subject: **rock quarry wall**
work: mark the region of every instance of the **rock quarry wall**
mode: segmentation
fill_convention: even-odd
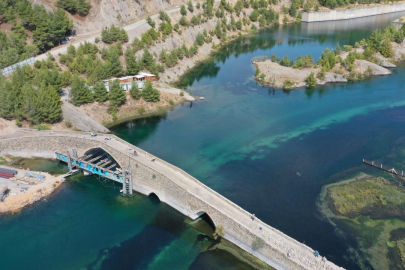
[[[315,22],[326,21],[345,20],[364,17],[396,12],[405,11],[405,2],[400,3],[385,5],[380,5],[358,8],[347,9],[337,10],[333,10],[313,12],[303,12],[302,17],[302,22]]]

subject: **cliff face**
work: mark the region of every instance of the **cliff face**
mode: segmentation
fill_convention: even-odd
[[[162,10],[172,9],[188,2],[184,0],[109,0],[88,0],[91,4],[91,8],[89,14],[84,17],[77,15],[69,15],[74,22],[75,28],[78,34],[89,33],[99,31],[103,27],[114,25],[125,25],[131,22],[141,19],[146,18],[148,15],[157,13]],[[38,4],[43,6],[48,10],[55,10],[56,6],[57,0],[30,0],[34,4]]]

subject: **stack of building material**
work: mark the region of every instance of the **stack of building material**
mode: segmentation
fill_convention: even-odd
[[[13,177],[18,173],[17,171],[3,168],[0,168],[0,177],[4,178],[9,179]]]
[[[10,192],[10,188],[9,190],[7,186],[5,188],[4,186],[1,190],[0,188],[0,201],[3,202],[9,193]]]
[[[33,177],[38,179],[42,181],[46,180],[45,179],[45,175],[36,174],[31,172],[27,172],[25,175],[28,177]]]

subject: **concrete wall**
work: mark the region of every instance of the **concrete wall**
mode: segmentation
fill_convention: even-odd
[[[197,213],[204,212],[208,214],[216,226],[220,225],[224,227],[225,238],[273,267],[277,269],[318,269],[319,265],[314,262],[313,250],[265,224],[259,224],[271,230],[271,236],[261,235],[256,234],[244,224],[235,220],[226,214],[222,208],[213,206],[207,201],[202,200],[198,195],[192,193],[185,188],[180,186],[177,177],[185,172],[174,166],[167,163],[174,170],[170,178],[153,169],[146,163],[140,162],[136,159],[128,157],[128,153],[123,153],[103,142],[86,139],[80,136],[89,134],[81,133],[76,137],[68,136],[69,132],[54,132],[51,136],[24,137],[0,140],[0,155],[9,155],[27,157],[39,157],[54,158],[54,151],[66,152],[76,148],[79,156],[83,155],[86,151],[92,148],[101,147],[111,155],[122,166],[126,167],[130,164],[132,171],[133,186],[134,190],[147,196],[154,192],[161,201],[169,205],[183,214],[193,219],[199,218]],[[250,214],[190,176],[190,181],[198,182],[201,188],[199,192],[208,190],[212,196],[217,196],[226,204],[245,217],[249,217]],[[258,251],[252,249],[252,243],[260,237],[265,243],[263,248]],[[143,150],[139,149],[115,136],[110,136],[126,146],[137,149],[138,153],[145,154]],[[341,269],[328,261],[325,269]],[[292,253],[291,258],[287,257],[287,251]],[[249,221],[250,227],[253,222]],[[155,162],[165,162],[160,160]]]
[[[344,20],[364,17],[377,15],[396,12],[405,11],[405,3],[397,3],[395,4],[383,5],[379,5],[367,7],[359,8],[346,9],[336,10],[322,11],[314,12],[316,11],[307,12],[303,12],[302,17],[302,22],[316,22],[325,21]]]

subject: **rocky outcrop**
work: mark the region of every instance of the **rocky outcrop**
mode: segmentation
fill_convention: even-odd
[[[319,68],[295,69],[291,67],[286,67],[274,62],[268,60],[266,61],[254,61],[253,63],[260,69],[260,73],[265,75],[264,80],[259,74],[259,81],[264,85],[282,88],[284,87],[284,82],[288,80],[294,83],[294,86],[291,88],[301,88],[307,86],[306,79],[313,71],[315,75],[319,72]],[[323,85],[327,83],[341,83],[348,82],[344,75],[339,74],[331,72],[326,72],[324,80],[317,80],[317,85]]]
[[[386,68],[397,68],[395,67],[397,66],[392,63],[388,61],[390,60],[386,58],[379,54],[376,54],[375,56],[378,61],[379,61],[378,64],[383,67]]]
[[[372,75],[377,76],[390,75],[391,73],[391,71],[385,68],[371,62],[365,60],[361,60],[357,59],[355,62],[356,71],[363,73],[368,72],[370,69]]]
[[[71,104],[67,102],[64,102],[62,106],[63,119],[71,123],[73,127],[74,127],[80,130],[88,132],[96,132],[109,133],[110,131],[105,127],[95,120],[89,116],[85,114],[84,114],[78,110]]]
[[[345,76],[343,75],[331,72],[326,72],[325,77],[323,81],[325,83],[343,83],[347,82],[347,80]]]

